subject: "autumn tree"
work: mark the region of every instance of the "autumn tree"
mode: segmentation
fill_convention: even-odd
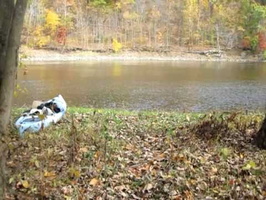
[[[154,1],[149,0],[54,0],[31,0],[30,4],[26,17],[24,36],[27,45],[35,47],[49,46],[49,44],[58,45],[62,45],[67,41],[67,47],[75,47],[95,49],[101,48],[110,49],[113,37],[121,42],[124,48],[141,49],[146,46],[155,47],[169,46],[173,47],[182,46],[210,47],[233,48],[238,47],[242,41],[247,47],[251,45],[254,50],[258,46],[265,46],[258,44],[263,35],[262,33],[258,39],[257,24],[261,27],[265,27],[261,18],[261,10],[265,5],[265,0],[241,0],[237,1],[229,0],[186,0],[182,1],[166,0],[167,1],[159,0]],[[53,24],[60,22],[56,27],[56,33],[52,31]]]
[[[24,16],[27,4],[27,0],[19,0],[15,1],[9,0],[0,0],[0,26],[1,24],[0,33],[0,135],[1,139],[7,131],[11,109],[12,100],[14,88],[14,84],[15,80],[18,62],[18,51],[20,43],[20,39],[23,23]],[[4,194],[5,182],[5,172],[4,168],[5,164],[5,153],[6,145],[4,140],[0,140],[0,199],[3,199]]]

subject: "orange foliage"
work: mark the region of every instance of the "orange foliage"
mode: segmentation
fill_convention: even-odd
[[[260,50],[262,51],[266,50],[266,34],[261,32],[258,34],[259,46]]]
[[[251,49],[251,42],[249,37],[244,37],[241,42],[241,45],[242,49],[245,49],[243,50],[247,49]]]
[[[65,44],[67,35],[67,28],[63,26],[61,26],[57,29],[56,40],[59,44]]]

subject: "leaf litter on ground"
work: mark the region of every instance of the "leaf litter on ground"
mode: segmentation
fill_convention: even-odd
[[[258,149],[252,144],[252,138],[258,129],[263,118],[262,114],[228,113],[188,114],[160,112],[124,112],[100,110],[88,111],[69,114],[66,120],[37,134],[27,134],[25,138],[21,139],[14,133],[7,138],[8,150],[8,158],[7,163],[9,178],[9,189],[5,199],[266,199],[266,152]]]

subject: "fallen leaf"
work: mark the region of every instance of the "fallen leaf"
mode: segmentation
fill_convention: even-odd
[[[212,167],[211,170],[211,172],[215,174],[216,172],[217,174],[218,169],[214,167]]]
[[[150,183],[149,183],[144,187],[145,188],[143,189],[148,191],[152,189],[153,187],[154,186]]]
[[[234,185],[235,181],[236,180],[232,179],[230,181],[229,179],[229,184],[232,185]]]
[[[39,161],[37,159],[34,163],[37,168],[41,167],[40,166]]]
[[[11,177],[9,180],[9,184],[13,183],[14,181],[14,177]]]
[[[55,177],[56,176],[55,172],[51,172],[45,171],[44,173],[44,177]]]
[[[95,178],[93,178],[93,180],[92,178],[89,184],[89,185],[94,186],[95,186],[99,184],[99,180]]]
[[[135,146],[130,144],[127,144],[125,147],[126,150],[134,150],[135,148]]]
[[[65,200],[71,200],[72,198],[73,197],[64,195]]]
[[[69,176],[73,178],[76,177],[74,178],[79,178],[80,176],[80,171],[79,170],[74,168],[70,168],[68,174],[69,172]]]
[[[79,152],[84,153],[88,152],[88,148],[84,147],[82,148],[81,149],[80,147]]]
[[[46,115],[44,114],[38,114],[38,118],[41,120],[44,120],[46,117]]]
[[[72,193],[73,192],[73,188],[72,190],[71,186],[63,186],[65,187],[61,187],[63,188],[61,189],[63,193],[63,194],[67,195]]]
[[[21,182],[22,186],[25,188],[29,188],[30,186],[28,181],[26,180],[22,181]]]

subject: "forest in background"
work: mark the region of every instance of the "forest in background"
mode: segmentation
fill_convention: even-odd
[[[219,50],[234,49],[236,48],[245,50],[249,50],[255,53],[261,53],[266,56],[266,1],[262,0],[240,0],[236,1],[230,0],[30,0],[26,15],[22,39],[22,43],[31,48],[42,48],[64,50],[87,50],[108,51],[112,49],[116,52],[122,48],[135,51],[147,51],[166,52],[176,50],[181,47],[185,47],[189,50],[195,49],[216,48]]]

